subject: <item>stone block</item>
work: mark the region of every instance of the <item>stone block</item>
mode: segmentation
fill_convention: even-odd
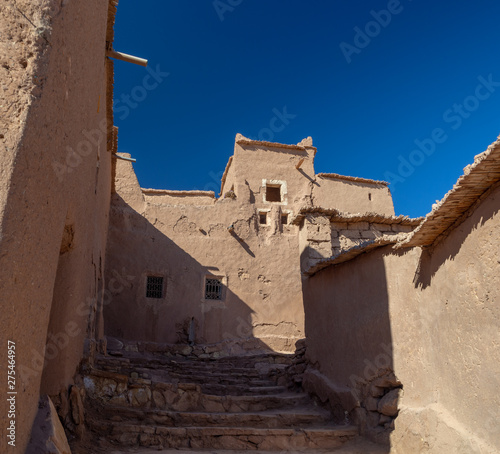
[[[340,232],[340,236],[343,236],[347,238],[354,239],[359,239],[361,238],[361,234],[360,230],[341,230]]]
[[[346,230],[348,229],[348,225],[347,223],[337,222],[331,222],[331,224],[330,225],[332,230],[338,230],[336,231],[342,230]]]
[[[369,223],[367,222],[357,222],[353,223],[348,223],[348,229],[351,230],[368,230],[369,228]]]
[[[389,416],[396,416],[398,412],[398,407],[397,407],[399,396],[400,389],[394,389],[389,392],[381,398],[378,404],[378,412],[384,415]]]
[[[378,407],[379,399],[378,399],[371,396],[367,397],[364,403],[365,407],[368,411],[378,411]]]
[[[392,422],[392,417],[385,415],[381,414],[380,416],[379,423],[380,426],[385,426],[385,424]]]
[[[375,239],[382,235],[378,232],[373,230],[364,230],[362,231],[361,232],[361,238],[364,239]]]
[[[373,383],[370,387],[370,395],[373,397],[379,397],[383,396],[385,392],[384,388],[376,386]]]
[[[403,232],[407,233],[412,231],[413,229],[413,227],[412,226],[396,224],[393,224],[392,226],[392,230],[395,232]]]
[[[151,400],[151,392],[149,388],[133,388],[128,391],[128,400],[132,406],[137,407],[147,406]]]

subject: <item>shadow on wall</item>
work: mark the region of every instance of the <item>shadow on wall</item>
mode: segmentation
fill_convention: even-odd
[[[308,278],[303,278],[303,290],[307,349],[306,356],[309,366],[304,377],[304,386],[306,390],[315,394],[329,406],[338,422],[353,422],[359,425],[362,434],[375,441],[388,445],[390,434],[394,427],[397,412],[399,395],[402,385],[394,373],[392,343],[386,275],[382,252],[378,250],[372,253],[368,262],[365,254],[340,266],[329,267]],[[310,252],[306,249],[303,253],[307,256]]]
[[[104,307],[105,335],[119,339],[163,343],[186,343],[191,340],[197,343],[215,343],[228,340],[250,339],[253,346],[264,351],[272,350],[267,344],[253,337],[252,318],[253,311],[239,297],[229,290],[226,276],[216,267],[201,264],[166,236],[155,226],[159,221],[155,220],[153,224],[133,209],[117,194],[113,194],[110,215],[110,228],[108,237],[106,282],[111,291],[110,300]],[[220,280],[222,285],[221,299],[205,299],[206,279]],[[148,276],[163,278],[160,298],[146,297]]]
[[[439,243],[423,250],[414,279],[415,288],[425,289],[430,286],[433,278],[436,274],[441,266],[448,260],[453,260],[458,254],[466,239],[470,236],[472,232],[484,226],[487,221],[491,219],[500,211],[498,198],[498,194],[497,197],[490,197],[486,200],[478,208],[478,212],[473,214],[478,219],[473,223],[462,222],[454,231],[455,241],[451,242],[447,242],[446,248],[440,248]],[[479,264],[483,261],[478,256],[474,263]]]

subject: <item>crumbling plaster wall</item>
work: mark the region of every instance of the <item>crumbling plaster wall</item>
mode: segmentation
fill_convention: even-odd
[[[314,214],[308,214],[301,225],[300,247],[301,253],[301,268],[302,272],[306,272],[314,265],[323,259],[338,255],[348,250],[353,247],[361,246],[383,236],[395,236],[402,232],[406,233],[412,231],[414,227],[410,225],[404,225],[398,224],[395,219],[393,224],[383,224],[370,221],[368,217],[366,221],[357,221],[351,222],[339,221],[341,222],[331,221],[329,216]]]
[[[279,225],[279,210],[272,209],[270,224],[263,226],[258,224],[256,208],[250,202],[252,195],[248,184],[242,184],[238,187],[236,199],[230,198],[216,200],[209,196],[204,197],[186,195],[181,199],[158,193],[141,194],[131,163],[124,161],[117,161],[117,193],[113,195],[107,257],[109,282],[117,272],[130,282],[114,293],[111,303],[105,307],[106,334],[127,339],[174,343],[182,339],[182,328],[193,316],[197,322],[196,342],[216,343],[225,339],[255,337],[262,341],[262,346],[282,351],[293,350],[295,341],[303,336],[303,309],[300,279],[297,227]],[[205,301],[203,296],[204,280],[207,275],[222,277],[227,285],[224,301]],[[146,275],[161,275],[166,279],[165,297],[161,299],[146,298]]]
[[[105,49],[108,3],[103,1],[69,2],[42,0],[2,2],[0,9],[1,46],[0,69],[3,92],[0,114],[2,151],[0,157],[0,291],[2,298],[2,315],[0,325],[3,346],[10,340],[16,342],[16,447],[9,452],[24,452],[38,406],[39,393],[56,394],[70,385],[82,357],[85,337],[98,336],[96,297],[103,267],[111,182],[110,154],[106,150],[106,84]],[[2,400],[0,433],[3,447],[6,442],[7,415],[6,402]],[[0,370],[7,371],[5,353],[0,360]],[[93,131],[93,140],[86,137],[82,131]],[[76,308],[89,302],[90,310]],[[93,323],[89,334],[89,319]]]
[[[374,378],[392,370],[403,386],[399,394],[399,414],[395,421],[395,428],[390,435],[391,453],[413,453],[422,452],[491,453],[500,451],[500,400],[497,392],[500,373],[500,352],[499,348],[500,310],[497,303],[500,296],[499,276],[500,192],[497,188],[471,212],[470,216],[436,245],[423,251],[419,248],[405,249],[395,252],[389,247],[381,248],[350,261],[324,270],[304,281],[304,291],[308,359],[320,373],[322,380],[310,379],[310,386],[330,397],[332,405],[342,406],[376,438],[384,428],[373,429],[377,424],[377,399],[365,391]]]

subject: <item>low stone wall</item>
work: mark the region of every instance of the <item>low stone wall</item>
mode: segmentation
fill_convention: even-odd
[[[402,233],[409,233],[416,227],[412,225],[406,225],[396,222],[398,218],[394,218],[394,223],[386,223],[363,221],[348,222],[332,221],[330,216],[318,214],[307,214],[304,220],[301,249],[303,252],[301,257],[302,271],[305,272],[322,260],[326,258],[333,258],[356,247],[360,247],[371,242],[378,238],[395,236]]]

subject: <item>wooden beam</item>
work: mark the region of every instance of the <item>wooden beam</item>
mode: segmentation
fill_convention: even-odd
[[[302,158],[297,164],[295,168],[298,170],[301,166],[303,163],[305,159],[306,158]]]
[[[115,51],[111,49],[106,51],[106,56],[112,58],[139,65],[142,66],[147,67],[148,61],[148,60],[137,57],[123,53]]]

